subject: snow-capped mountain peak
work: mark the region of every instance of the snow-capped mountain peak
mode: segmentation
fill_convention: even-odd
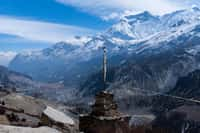
[[[123,20],[120,20],[120,22],[114,25],[109,29],[108,30],[106,33],[107,36],[109,37],[113,37],[127,40],[134,39],[136,39],[131,29],[132,28],[130,24],[125,19],[121,19]]]
[[[116,24],[111,27],[106,33],[108,37],[116,38],[126,40],[136,40],[143,39],[143,38],[153,34],[156,32],[157,32],[158,27],[157,29],[156,25],[158,25],[160,21],[158,16],[154,16],[148,12],[146,10],[145,12],[135,15],[131,15],[125,16]]]
[[[172,48],[176,45],[172,45],[172,43],[166,43],[174,41],[173,43],[178,44],[184,43],[185,39],[189,39],[193,37],[199,38],[200,12],[199,8],[192,8],[190,9],[177,11],[163,16],[155,16],[148,12],[144,12],[137,15],[130,15],[126,16],[106,31],[102,33],[97,36],[89,37],[75,37],[75,42],[71,41],[63,42],[58,43],[51,47],[43,50],[26,54],[21,54],[17,56],[11,63],[9,67],[13,70],[27,74],[31,75],[33,78],[46,81],[51,81],[57,79],[62,80],[67,79],[71,82],[72,77],[76,81],[80,80],[76,75],[86,76],[86,73],[93,72],[99,69],[99,64],[101,64],[102,52],[100,48],[105,45],[109,51],[108,57],[120,57],[121,58],[127,56],[132,53],[141,53],[144,51],[157,49],[156,53],[157,52],[162,51],[167,48]],[[115,58],[114,61],[118,63],[119,59]],[[41,70],[45,72],[45,74],[40,73]],[[76,42],[80,43],[78,46]],[[84,71],[83,72],[84,68],[87,72]],[[63,72],[65,72],[65,78]]]
[[[197,5],[193,5],[192,8],[192,10],[196,11],[200,11],[200,9]]]
[[[77,47],[80,47],[78,45],[74,45],[70,43],[64,42],[59,42],[54,45],[53,46],[51,49],[53,50],[58,49],[56,50],[63,49],[64,49],[68,51],[69,50],[70,51]]]
[[[142,23],[146,21],[152,20],[153,19],[157,19],[157,16],[153,16],[150,12],[146,11],[143,12],[135,15],[131,15],[125,16],[124,17],[129,23],[133,23],[137,22],[137,21]]]
[[[194,7],[189,9],[177,11],[169,14],[167,14],[161,17],[162,23],[162,25],[168,26],[170,28],[178,27],[190,24],[197,22],[199,22],[200,20],[200,10],[198,7]]]
[[[189,25],[195,23],[199,23],[200,21],[200,9],[197,7],[193,7],[188,9],[176,11],[162,16],[155,16],[150,13],[146,11],[135,15],[129,15],[122,17],[122,18],[118,23],[113,25],[111,28],[106,31],[106,36],[110,38],[114,38],[120,40],[140,40],[159,33],[159,32],[163,32]]]

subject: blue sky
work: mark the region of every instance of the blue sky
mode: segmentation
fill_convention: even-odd
[[[92,28],[97,29],[101,29],[107,27],[108,25],[107,23],[97,16],[91,15],[80,10],[70,5],[65,5],[54,0],[0,0],[0,14],[8,16],[12,16],[22,18],[36,20],[51,22],[56,23],[72,25],[79,25],[77,26]]]
[[[9,22],[15,20],[19,20],[31,22],[33,21],[37,22],[41,22],[53,24],[59,24],[62,26],[74,26],[74,28],[86,28],[92,32],[90,33],[94,33],[103,29],[107,28],[110,24],[110,23],[103,20],[100,17],[86,13],[82,11],[77,8],[75,8],[70,5],[65,5],[54,0],[0,0],[0,19],[3,19],[4,21],[8,19],[10,20]],[[59,40],[51,41],[42,40],[33,38],[23,38],[25,37],[15,33],[12,33],[18,31],[12,31],[14,32],[10,33],[5,31],[3,31],[2,35],[0,30],[0,32],[0,50],[3,51],[8,51],[12,50],[21,51],[19,50],[30,48],[30,49],[35,48],[47,47],[48,45],[46,44],[52,44]],[[19,27],[24,25],[18,23],[19,29],[15,29],[16,25],[11,23],[12,26],[9,25],[9,24],[5,25],[10,28],[13,26],[13,29],[18,30],[20,33],[20,29],[25,28],[23,27]],[[68,31],[67,30],[68,28],[61,27],[60,34],[63,34],[64,30]],[[58,29],[54,27],[56,26],[48,26],[49,29],[53,28],[52,31]],[[27,32],[31,32],[30,28]],[[8,22],[7,21],[3,23],[4,26],[4,23],[8,23]],[[44,31],[46,29],[45,25],[44,27]],[[36,23],[34,26],[38,26]],[[12,29],[6,29],[9,31]],[[85,33],[84,30],[81,32]],[[68,35],[66,32],[66,36],[68,36],[69,32]],[[45,32],[43,31],[38,31],[41,32]],[[59,38],[62,39],[62,37]],[[41,44],[44,43],[43,45]]]
[[[156,15],[160,15],[181,9],[186,8],[190,6],[195,5],[199,6],[200,0],[0,0],[0,65],[5,64],[7,65],[9,61],[16,53],[21,52],[27,50],[40,49],[48,47],[56,42],[70,40],[74,39],[74,36],[85,36],[94,35],[99,32],[102,32],[118,20],[121,15],[128,12],[139,12],[147,10]]]

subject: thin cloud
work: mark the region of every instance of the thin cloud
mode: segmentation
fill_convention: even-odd
[[[17,53],[12,51],[8,51],[6,52],[0,52],[0,65],[7,66],[8,66],[9,62],[15,57]]]
[[[116,13],[125,12],[123,11],[129,10],[138,12],[139,11],[145,11],[145,10],[157,15],[161,15],[167,13],[180,9],[185,8],[185,6],[181,5],[173,0],[87,0],[83,2],[83,0],[55,0],[58,2],[64,4],[73,6],[81,9],[90,13],[92,13],[99,16],[103,18],[111,18],[116,17]]]
[[[11,17],[0,16],[0,33],[5,34],[13,35],[21,37],[27,39],[41,41],[54,43],[59,41],[63,41],[73,39],[75,35],[76,36],[89,35],[95,33],[96,31],[89,29],[76,26],[66,25],[52,23],[46,22],[37,21],[27,20],[23,20]]]

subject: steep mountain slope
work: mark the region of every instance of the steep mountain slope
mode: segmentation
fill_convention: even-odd
[[[167,31],[170,33],[163,32],[152,37],[145,41],[132,45],[127,46],[132,53],[126,58],[122,64],[116,67],[110,69],[115,72],[108,76],[113,78],[112,79],[109,84],[108,89],[115,92],[119,92],[118,96],[123,94],[124,92],[126,97],[127,90],[132,91],[134,92],[135,88],[165,92],[171,90],[175,85],[179,77],[187,75],[190,72],[199,69],[200,61],[199,63],[200,55],[200,48],[199,44],[200,38],[200,28],[199,24],[195,24],[182,28],[181,30],[173,31]],[[100,83],[101,78],[97,78],[93,77],[92,79],[98,79],[96,80],[91,80],[82,86],[81,89],[84,95],[88,95],[93,94],[101,88],[101,86],[99,86],[95,83]],[[117,91],[118,89],[121,90],[126,90],[126,91]]]
[[[20,85],[20,82],[19,84],[16,82],[15,82],[14,78],[24,79],[24,81],[27,80],[31,80],[31,78],[27,76],[13,71],[9,71],[6,67],[0,66],[0,85],[3,86],[12,87],[10,88]]]
[[[174,87],[178,77],[183,76],[196,69],[199,68],[199,44],[200,37],[199,33],[200,29],[200,10],[196,7],[191,9],[178,11],[162,16],[154,16],[147,12],[136,15],[125,16],[120,22],[113,26],[105,32],[84,42],[79,46],[68,43],[59,43],[51,48],[36,52],[33,52],[29,54],[20,54],[10,63],[9,68],[16,71],[24,73],[32,77],[36,80],[50,82],[64,82],[65,86],[76,88],[81,84],[83,84],[80,90],[84,90],[87,94],[87,90],[93,91],[89,88],[97,88],[96,83],[88,82],[88,84],[84,84],[84,82],[88,77],[88,76],[101,70],[102,58],[102,52],[101,48],[104,44],[108,50],[108,61],[111,68],[116,65],[113,76],[112,74],[112,84],[109,88],[114,88],[114,86],[122,87],[124,84],[127,89],[127,85],[131,88],[138,88],[162,91],[167,91]]]
[[[176,95],[189,98],[200,99],[200,70],[196,70],[192,72],[187,75],[187,76],[179,78],[176,85],[173,90],[168,93],[170,93],[174,95]]]
[[[35,52],[28,54],[21,54],[17,55],[15,59],[11,62],[9,68],[16,71],[30,75],[34,80],[50,82],[64,82],[64,84],[70,88],[76,86],[91,73],[96,72],[96,71],[101,69],[100,64],[101,66],[102,60],[102,52],[101,48],[105,43],[110,52],[111,51],[110,55],[114,56],[117,50],[118,46],[117,46],[109,40],[101,36],[96,36],[98,37],[93,37],[93,39],[85,44],[84,46],[75,46],[71,44],[61,43],[56,44],[56,45],[51,48],[36,52]],[[69,51],[64,47],[72,47],[74,48]],[[116,60],[120,60],[118,59],[116,58]],[[112,61],[115,62],[117,61]]]
[[[16,70],[19,72],[25,73],[36,79],[40,81],[58,81],[63,77],[60,77],[59,73],[62,73],[63,69],[65,69],[64,65],[66,59],[70,57],[67,56],[68,53],[73,51],[74,50],[80,46],[68,45],[63,42],[61,42],[59,43],[54,45],[53,47],[45,49],[41,51],[32,52],[28,53],[25,53],[17,55],[15,59],[11,62],[10,67],[11,69]]]

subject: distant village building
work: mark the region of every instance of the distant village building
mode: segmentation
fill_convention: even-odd
[[[79,127],[80,131],[84,132],[85,133],[128,133],[130,132],[129,125],[130,116],[124,115],[120,113],[117,109],[117,105],[115,101],[113,100],[114,98],[113,94],[103,91],[96,95],[95,102],[93,106],[92,107],[92,111],[90,114],[86,115],[81,115],[80,118],[80,122]]]

